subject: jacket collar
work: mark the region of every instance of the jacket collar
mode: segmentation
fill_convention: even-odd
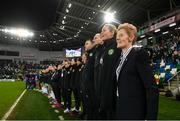
[[[108,47],[116,43],[114,38],[109,38],[111,39],[107,39],[104,43],[103,45],[106,47]]]
[[[123,70],[125,66],[128,62],[130,59],[131,58],[132,58],[135,51],[135,47],[134,49],[133,47],[127,56],[121,68],[121,70],[119,74],[120,75]],[[119,64],[120,60],[119,58],[117,65],[116,66],[116,70]],[[120,77],[120,76],[119,75],[119,77]]]

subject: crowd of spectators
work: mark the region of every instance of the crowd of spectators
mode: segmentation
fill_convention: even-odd
[[[153,63],[156,63],[161,61],[162,59],[167,63],[173,62],[176,65],[180,63],[180,36],[175,36],[171,38],[164,41],[161,41],[161,43],[153,45],[149,48],[151,48],[153,53],[152,56]]]
[[[31,72],[35,70],[38,70],[43,69],[49,66],[45,64],[30,63],[24,62],[8,62],[4,64],[1,64],[0,67],[0,79],[15,79],[20,78],[22,80],[24,75],[29,72]],[[21,75],[23,76],[19,77],[17,76]]]
[[[159,63],[163,60],[166,63],[172,63],[175,65],[180,64],[180,36],[175,36],[165,41],[161,41],[161,43],[155,44],[149,47],[147,47],[151,49],[150,56],[151,54],[152,63]],[[8,79],[17,78],[17,74],[21,74],[23,75],[30,70],[38,70],[46,68],[50,65],[46,64],[39,64],[35,63],[19,62],[12,62],[8,63],[5,64],[1,65],[0,66],[0,79]]]

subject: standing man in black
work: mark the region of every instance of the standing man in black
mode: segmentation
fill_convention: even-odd
[[[116,27],[113,25],[109,24],[105,24],[102,29],[101,36],[102,41],[103,39],[103,51],[100,57],[100,62],[99,77],[98,77],[100,81],[102,81],[99,88],[101,89],[99,93],[98,93],[100,97],[100,115],[101,115],[100,119],[113,119],[113,117],[115,109],[114,90],[114,85],[115,85],[112,78],[113,76],[113,74],[112,74],[115,67],[115,64],[120,54],[120,53],[116,46],[116,41],[114,37],[115,37],[116,33]]]

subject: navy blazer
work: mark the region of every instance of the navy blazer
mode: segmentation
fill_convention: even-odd
[[[117,81],[115,73],[114,74],[114,81],[118,82],[116,83],[118,87],[119,97],[116,101],[117,105],[116,106],[116,118],[119,119],[134,119],[132,120],[139,119],[157,119],[158,109],[158,100],[159,96],[158,89],[155,84],[151,67],[150,66],[148,59],[148,54],[145,50],[141,48],[141,49],[132,48],[125,61],[122,66],[121,71],[120,70],[118,81]],[[116,67],[118,66],[119,62],[117,62],[117,66]],[[115,72],[116,68],[114,71]]]

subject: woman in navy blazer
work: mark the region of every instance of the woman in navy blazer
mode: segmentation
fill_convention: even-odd
[[[117,66],[115,72],[115,81],[117,90],[116,91],[116,119],[124,119],[141,120],[139,119],[146,120],[153,120],[157,119],[158,107],[158,98],[159,96],[158,89],[155,85],[151,67],[150,66],[148,58],[148,54],[145,50],[141,48],[137,48],[133,47],[134,42],[136,41],[137,36],[137,30],[135,26],[131,24],[127,23],[125,23],[118,26],[117,37],[116,39],[117,43],[117,48],[118,48],[122,50],[120,59],[117,63]]]

